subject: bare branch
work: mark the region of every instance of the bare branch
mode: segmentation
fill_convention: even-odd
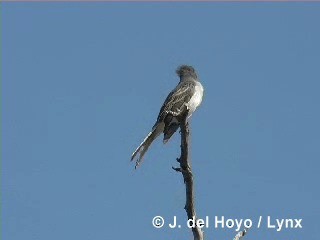
[[[184,111],[186,112],[181,117],[180,123],[181,133],[181,155],[179,159],[177,159],[180,164],[180,168],[173,168],[179,171],[182,173],[184,181],[186,188],[186,203],[184,208],[186,211],[188,219],[197,219],[196,216],[194,197],[193,176],[191,167],[189,163],[189,137],[190,133],[189,129],[188,120],[187,122],[188,111]],[[192,229],[194,240],[204,240],[203,232],[200,227],[196,226]]]
[[[193,176],[189,156],[189,139],[190,133],[188,121],[187,122],[188,111],[184,111],[186,112],[182,115],[180,120],[179,118],[181,133],[181,154],[180,158],[177,158],[177,162],[180,163],[180,167],[171,167],[176,171],[182,173],[184,181],[186,188],[186,203],[184,208],[186,211],[188,219],[193,219],[197,220],[195,208],[194,193],[193,180]],[[204,240],[204,234],[201,228],[196,225],[192,230],[194,238],[194,240]],[[242,237],[246,235],[248,229],[244,229],[244,230],[237,233],[233,240],[238,240],[242,239]]]

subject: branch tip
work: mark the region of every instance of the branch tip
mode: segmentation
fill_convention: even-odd
[[[177,168],[172,166],[172,169],[176,171],[177,172],[182,172],[182,169],[178,167]]]

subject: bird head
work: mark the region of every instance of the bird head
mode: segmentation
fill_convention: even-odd
[[[192,66],[186,65],[182,65],[178,67],[176,71],[177,74],[180,78],[182,80],[187,77],[191,77],[197,79],[197,75],[195,70]]]

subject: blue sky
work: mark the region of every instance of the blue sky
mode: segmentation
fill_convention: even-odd
[[[175,214],[182,223],[187,218],[184,210],[185,190],[181,175],[171,170],[171,166],[178,166],[174,159],[179,156],[179,137],[177,133],[166,146],[159,140],[150,148],[141,167],[137,171],[129,160],[132,152],[153,126],[162,102],[178,81],[174,71],[179,64],[190,64],[195,67],[205,88],[203,104],[193,116],[191,123],[192,137],[192,162],[195,179],[196,206],[199,217],[209,216],[211,225],[205,232],[207,239],[232,239],[236,232],[232,229],[214,229],[213,224],[214,216],[237,219],[251,219],[255,225],[244,239],[317,239],[320,213],[319,171],[320,101],[320,58],[320,5],[316,3],[2,3],[2,236],[4,240],[99,239],[191,239],[191,232],[184,227],[180,229],[154,229],[151,223],[153,217],[160,214],[169,222]],[[256,227],[259,216],[275,218],[302,218],[303,229],[286,229],[278,232],[263,225],[260,229]]]

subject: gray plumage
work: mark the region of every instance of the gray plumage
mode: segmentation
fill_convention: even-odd
[[[162,133],[164,133],[163,143],[166,143],[176,131],[179,128],[180,124],[178,120],[179,116],[183,114],[186,108],[188,111],[188,116],[189,118],[192,114],[201,103],[203,95],[203,88],[193,67],[185,65],[183,65],[178,68],[176,72],[179,76],[180,80],[179,84],[171,91],[165,100],[160,110],[157,120],[152,129],[152,130],[134,152],[132,155],[131,160],[133,160],[139,152],[139,156],[136,162],[136,167],[140,164],[144,155],[153,141]]]

